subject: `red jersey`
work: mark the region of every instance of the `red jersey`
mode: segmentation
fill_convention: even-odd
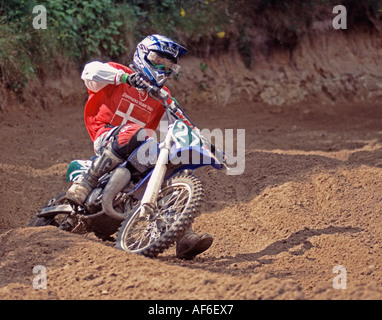
[[[94,92],[88,89],[89,95],[84,112],[85,124],[92,141],[95,141],[101,134],[110,129],[110,126],[117,126],[128,123],[136,123],[143,127],[154,130],[157,128],[165,110],[161,102],[157,101],[148,95],[147,91],[137,89],[127,84],[122,84],[117,85],[113,84],[108,84],[98,92]],[[134,71],[120,64],[109,62],[108,64],[116,69],[121,70],[130,74]],[[170,92],[166,87],[162,87],[167,91]],[[168,102],[171,103],[170,97]]]

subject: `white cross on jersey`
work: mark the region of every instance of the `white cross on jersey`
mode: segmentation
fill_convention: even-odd
[[[121,101],[116,112],[115,113],[110,123],[113,125],[121,125],[125,124],[129,121],[137,124],[143,127],[147,124],[133,117],[132,115],[134,108],[136,108],[143,109],[141,108],[140,108],[136,105],[132,103],[129,104],[129,106],[125,112],[124,112],[123,108],[124,110],[127,102],[128,104],[128,101],[124,99],[121,99]],[[120,124],[114,123],[113,122],[118,120],[114,117],[118,116],[122,118],[122,122]],[[142,112],[142,110],[139,111]]]

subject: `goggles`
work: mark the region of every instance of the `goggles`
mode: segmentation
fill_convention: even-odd
[[[165,58],[159,56],[159,55],[152,51],[150,51],[147,57],[148,61],[156,68],[162,68],[168,73],[175,72],[173,73],[178,74],[180,70],[180,65],[176,64]]]

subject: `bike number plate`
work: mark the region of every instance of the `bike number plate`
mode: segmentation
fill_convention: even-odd
[[[196,132],[182,120],[177,120],[174,124],[172,132],[173,136],[174,139],[177,145],[181,147],[196,146],[201,146],[202,142],[200,138]]]

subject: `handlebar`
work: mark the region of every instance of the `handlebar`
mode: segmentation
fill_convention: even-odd
[[[160,88],[151,83],[144,80],[143,81],[143,85],[145,86],[145,90],[149,93],[151,92],[152,93],[164,102],[169,98],[169,93],[165,90],[162,88]]]
[[[168,105],[167,101],[169,97],[169,93],[165,90],[162,88],[160,88],[149,82],[145,80],[143,80],[143,85],[145,86],[145,90],[149,93],[153,93],[153,95],[159,98],[162,102],[165,108],[171,110],[170,112],[180,111],[180,113],[176,114],[176,118],[184,120],[187,120],[191,127],[196,128],[184,113],[182,109],[178,106],[177,105],[176,110],[171,109],[171,105]],[[226,157],[224,152],[216,148],[214,144],[207,140],[203,137],[203,141],[208,145],[211,152],[220,159],[217,159],[228,169],[226,170],[230,169],[226,166]]]
[[[153,84],[143,79],[142,83],[145,90],[149,93],[151,93],[156,97],[160,99],[162,103],[165,108],[166,112],[170,112],[176,119],[180,119],[184,121],[187,121],[187,124],[191,126],[193,128],[195,128],[194,124],[191,121],[185,114],[178,104],[176,104],[173,102],[169,104],[167,102],[170,96],[169,92],[162,88],[160,88]]]

